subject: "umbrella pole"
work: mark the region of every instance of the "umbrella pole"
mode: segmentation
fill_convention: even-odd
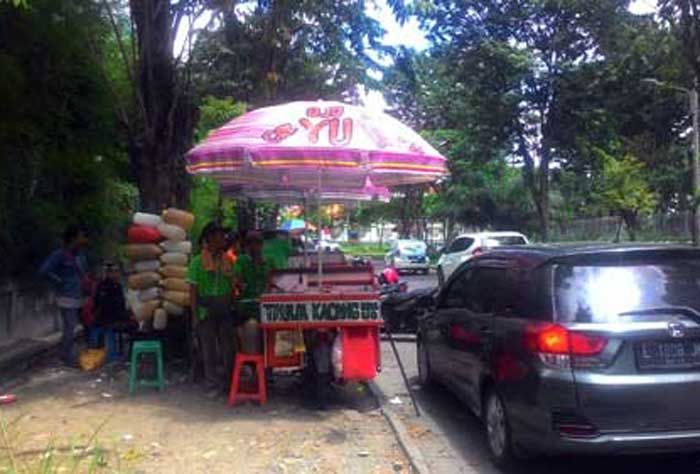
[[[318,219],[318,228],[317,230],[319,234],[319,246],[317,251],[318,261],[318,290],[321,291],[323,280],[323,273],[322,266],[323,268],[322,257],[323,248],[320,240],[322,224],[321,209],[321,196],[322,180],[321,169],[319,166],[318,175],[317,205]]]
[[[303,242],[303,267],[307,269],[308,263],[308,228],[307,221],[308,217],[306,212],[307,208],[307,203],[306,194],[302,195],[303,209],[304,228],[302,244]]]

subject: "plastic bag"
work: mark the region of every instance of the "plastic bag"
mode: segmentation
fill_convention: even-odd
[[[343,351],[342,334],[340,331],[336,336],[332,347],[331,358],[333,369],[334,374],[336,379],[342,379],[343,373]]]
[[[179,253],[170,252],[163,254],[160,258],[161,262],[166,265],[174,265],[183,266],[187,265],[188,259],[187,254]]]
[[[182,228],[178,226],[163,223],[158,226],[158,231],[168,240],[177,242],[181,242],[185,240],[187,236],[186,231]]]
[[[159,308],[155,310],[153,317],[153,328],[156,330],[164,330],[167,326],[168,314],[163,308]]]
[[[85,371],[93,371],[98,369],[103,366],[106,360],[106,348],[100,348],[98,349],[85,349],[80,352],[78,359],[78,363],[80,368]]]
[[[133,223],[139,225],[151,227],[157,227],[163,223],[162,217],[154,214],[136,212],[133,217]]]
[[[151,227],[133,224],[135,225],[130,226],[127,233],[127,239],[130,244],[141,244],[158,243],[164,239],[156,227]]]
[[[134,313],[135,318],[139,321],[143,321],[149,319],[153,317],[155,311],[159,308],[161,304],[161,300],[151,300],[153,301],[144,302],[140,307],[138,311]]]
[[[142,302],[146,302],[154,300],[159,298],[160,294],[160,289],[156,287],[152,287],[139,292],[139,300]]]
[[[165,252],[171,252],[189,254],[192,252],[192,243],[189,241],[183,241],[179,242],[168,240],[160,243],[160,247],[161,246]]]
[[[132,267],[133,271],[138,273],[143,272],[155,272],[159,270],[161,266],[160,260],[145,260],[141,261],[133,262]]]

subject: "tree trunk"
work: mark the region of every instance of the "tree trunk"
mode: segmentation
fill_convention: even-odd
[[[142,209],[157,212],[168,206],[185,207],[188,200],[189,181],[185,172],[183,155],[192,143],[194,127],[195,111],[183,80],[178,81],[173,54],[171,5],[169,0],[130,0],[130,7],[135,26],[138,54],[134,82],[140,126],[139,136],[133,138],[130,153],[132,167],[137,173]]]
[[[629,237],[632,242],[636,241],[638,223],[637,214],[636,212],[624,212],[623,216]]]

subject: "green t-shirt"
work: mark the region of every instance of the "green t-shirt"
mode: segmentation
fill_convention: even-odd
[[[243,287],[240,297],[240,299],[246,300],[259,298],[264,292],[267,286],[269,272],[276,268],[271,260],[265,259],[261,265],[254,264],[252,259],[248,254],[243,254],[238,257],[234,266],[234,275],[242,281]]]
[[[263,246],[263,255],[266,260],[272,262],[272,263],[276,269],[282,269],[287,268],[287,263],[292,251],[292,247],[291,242],[287,239],[282,239],[278,237],[264,241]]]
[[[207,271],[203,268],[200,255],[196,255],[191,261],[188,267],[187,274],[187,281],[196,287],[197,295],[205,297],[212,296],[224,296],[232,293],[232,278],[224,273],[220,269],[216,271]],[[207,310],[201,306],[197,307],[197,315],[200,320],[206,319],[207,315]]]

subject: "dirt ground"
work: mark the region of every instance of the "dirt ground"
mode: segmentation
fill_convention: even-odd
[[[2,389],[10,389],[20,398],[17,403],[0,408],[3,431],[0,441],[0,472],[12,472],[12,464],[22,472],[242,473],[384,473],[409,472],[409,465],[386,421],[378,411],[366,387],[362,385],[348,385],[336,390],[332,407],[324,412],[303,408],[303,396],[297,378],[284,376],[271,386],[268,405],[261,407],[249,404],[228,408],[223,396],[212,400],[197,386],[188,383],[182,372],[171,370],[166,375],[167,387],[161,394],[152,389],[143,389],[132,396],[127,391],[126,366],[112,366],[96,372],[87,373],[45,362],[24,376],[3,383]],[[51,465],[50,471],[42,468],[42,463]]]

